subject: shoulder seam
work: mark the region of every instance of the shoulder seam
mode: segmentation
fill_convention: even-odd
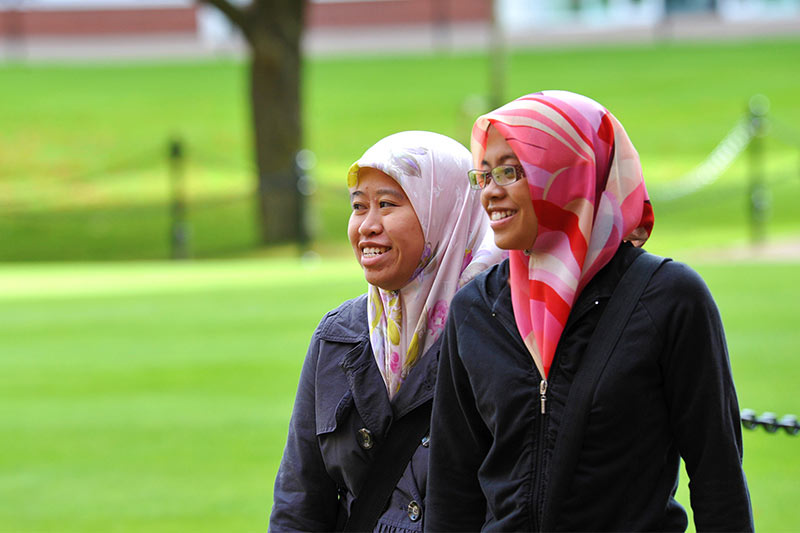
[[[336,317],[353,306],[358,305],[361,301],[366,299],[366,295],[363,294],[345,302],[335,309],[328,312],[323,318],[318,328],[320,339],[335,342],[349,342],[356,343],[361,342],[368,337],[368,333],[361,333],[353,331],[345,331],[333,333],[330,330],[336,322]]]

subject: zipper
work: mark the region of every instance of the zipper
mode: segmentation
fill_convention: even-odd
[[[538,437],[536,459],[535,467],[536,477],[534,488],[535,502],[533,516],[533,530],[537,531],[541,529],[543,507],[544,505],[543,489],[544,481],[544,459],[547,407],[546,403],[547,399],[546,396],[548,383],[547,379],[542,378],[539,384],[540,406],[540,416],[538,418]]]
[[[540,412],[542,415],[546,415],[546,398],[547,386],[548,384],[546,379],[542,379],[539,384],[540,402]]]
[[[547,423],[547,394],[549,382],[543,376],[539,384],[540,413],[539,420],[539,436],[535,467],[537,472],[534,489],[534,519],[533,530],[539,531],[542,525],[545,500],[545,463],[544,459],[545,449],[545,438]],[[593,299],[591,304],[586,305],[579,309],[573,318],[568,322],[563,334],[568,333],[568,329],[572,329],[573,325],[598,304],[598,300]],[[557,358],[553,359],[549,377],[551,381],[558,372]]]
[[[546,426],[548,380],[542,376],[540,380],[539,389],[540,415],[535,423],[539,424],[538,433],[537,449],[534,467],[535,468],[533,497],[531,502],[530,517],[532,526],[531,531],[539,531],[542,520],[542,515],[544,503],[544,496],[542,488],[544,481],[544,474],[543,470]],[[513,323],[509,324],[496,311],[492,310],[491,316],[500,322],[512,336],[519,333]],[[527,353],[524,343],[521,348]],[[551,370],[555,370],[555,365]],[[587,310],[591,307],[587,306]],[[533,363],[531,359],[528,360]]]

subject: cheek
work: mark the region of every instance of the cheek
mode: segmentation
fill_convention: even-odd
[[[530,205],[526,210],[526,225],[531,236],[535,238],[538,232],[538,218],[532,205]]]
[[[423,253],[425,249],[425,240],[423,235],[421,231],[419,233],[415,232],[415,236],[409,247],[410,249],[409,258],[409,262],[413,264],[414,270],[418,266],[422,257]]]
[[[357,247],[359,235],[358,232],[359,223],[357,219],[352,213],[348,221],[347,232],[351,245],[355,248]]]
[[[487,188],[485,188],[481,190],[480,197],[481,204],[485,211],[487,209],[489,202],[489,195],[487,191]]]
[[[508,192],[512,199],[519,209],[525,210],[527,211],[529,207],[531,212],[533,212],[533,203],[531,199],[530,187],[527,181],[521,180],[507,187]]]
[[[404,237],[404,253],[406,260],[409,264],[413,263],[413,267],[416,268],[422,255],[425,245],[425,240],[423,231],[415,214],[406,218],[400,229]]]

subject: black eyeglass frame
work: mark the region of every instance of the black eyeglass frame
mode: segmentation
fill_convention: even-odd
[[[519,164],[511,165],[500,165],[490,170],[471,169],[467,173],[471,189],[476,190],[480,190],[484,188],[488,185],[490,176],[498,186],[507,186],[525,177],[524,168]],[[508,173],[509,168],[512,172]]]

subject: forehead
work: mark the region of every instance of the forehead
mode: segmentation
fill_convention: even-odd
[[[405,192],[399,183],[395,179],[383,172],[377,169],[369,167],[363,167],[359,169],[357,184],[350,189],[351,196],[366,194],[387,194],[403,198],[407,198]]]
[[[485,162],[492,163],[518,162],[517,158],[512,149],[506,140],[498,130],[490,125],[487,131],[488,134],[486,148],[483,159]]]

